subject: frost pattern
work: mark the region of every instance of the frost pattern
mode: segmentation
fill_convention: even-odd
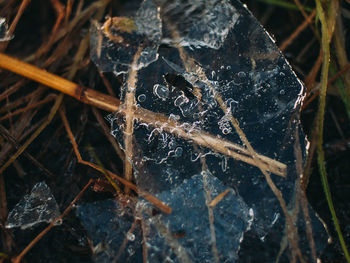
[[[169,27],[173,28],[179,31],[179,38],[174,38],[165,39],[164,42],[175,44],[178,43],[182,46],[206,47],[216,49],[220,48],[224,42],[229,32],[234,26],[239,17],[239,15],[235,8],[226,1],[220,0],[211,0],[203,1],[199,0],[185,1],[176,0],[176,1],[159,0],[163,9],[164,16],[168,16]]]

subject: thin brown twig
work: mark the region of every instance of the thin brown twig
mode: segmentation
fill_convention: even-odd
[[[104,75],[102,72],[98,71],[99,74],[107,90],[108,94],[112,96],[112,97],[116,97],[116,95],[113,89],[111,84],[108,80]]]
[[[0,101],[14,93],[19,89],[25,84],[25,80],[23,79],[17,82],[9,88],[4,91],[4,92],[0,94]]]
[[[328,82],[328,87],[333,84],[336,80],[346,73],[350,68],[350,63],[348,64],[347,64],[331,78],[330,79]],[[301,110],[303,110],[313,101],[319,96],[319,90],[317,90],[313,95],[303,102],[303,104]],[[322,64],[322,59],[321,62]]]
[[[52,42],[52,44],[56,43],[59,40],[64,37],[70,32],[75,29],[80,25],[86,22],[96,10],[100,10],[100,9],[105,7],[111,0],[102,0],[93,3],[85,9],[80,13],[77,13],[75,17],[70,21],[68,25],[64,27],[59,30],[58,31],[55,37]],[[43,49],[39,48],[35,53],[26,58],[25,57],[25,61],[33,61],[33,60],[38,58],[43,55],[46,51]]]
[[[62,20],[64,19],[65,13],[65,6],[57,0],[50,0],[52,5],[55,10],[57,17],[54,25],[52,29],[52,34],[50,35],[50,39],[54,39],[55,36],[58,29],[61,24]]]
[[[38,89],[37,89],[27,95],[21,96],[17,99],[11,102],[10,102],[8,97],[6,97],[7,103],[0,109],[0,113],[5,112],[10,112],[8,111],[18,107],[26,102],[31,103],[33,103],[33,99],[38,99],[42,93],[42,90]]]
[[[346,73],[347,73],[347,72],[350,68],[350,63],[347,64],[340,69],[333,77],[329,79],[328,84],[329,85],[333,84],[336,80]]]
[[[232,190],[228,189],[223,192],[219,194],[210,202],[209,206],[213,208],[214,207],[231,191]]]
[[[281,51],[284,51],[298,36],[302,31],[306,29],[307,26],[311,24],[313,18],[315,17],[316,13],[316,9],[314,9],[310,15],[306,18],[305,19],[303,23],[298,26],[295,30],[287,39],[283,41],[279,48],[280,48]]]
[[[1,134],[0,135],[6,138],[15,148],[19,150],[22,147],[10,133],[1,125],[0,126],[0,130]],[[30,154],[26,151],[24,150],[23,152],[24,156],[25,156],[31,161],[40,169],[51,177],[54,177],[54,175]]]
[[[72,11],[72,7],[73,3],[72,0],[67,0],[66,8],[65,13],[65,19],[64,23],[66,27],[67,25]]]
[[[323,53],[322,49],[320,49],[318,57],[314,64],[312,68],[305,79],[306,91],[308,93],[309,93],[314,85],[315,81],[319,71],[322,64],[323,58]]]

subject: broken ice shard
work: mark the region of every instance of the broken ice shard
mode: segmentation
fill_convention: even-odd
[[[164,262],[164,258],[177,258],[172,262],[235,262],[243,234],[250,228],[254,216],[252,211],[236,193],[233,189],[225,187],[221,182],[208,172],[203,172],[193,176],[177,187],[168,191],[161,192],[156,196],[171,206],[173,211],[170,215],[160,214],[154,216],[152,212],[152,207],[145,201],[138,203],[138,211],[143,214],[144,223],[143,227],[149,262]],[[210,202],[226,190],[226,193],[220,201],[214,206],[210,206]]]
[[[2,17],[0,17],[0,42],[11,40],[14,37],[10,35],[8,29],[8,25],[6,19]]]
[[[142,249],[140,231],[139,227],[137,225],[133,225],[134,220],[132,212],[128,213],[123,207],[114,200],[104,200],[77,206],[76,212],[88,234],[89,238],[92,242],[93,247],[93,254],[94,262],[98,263],[111,262],[139,262],[138,258],[142,258],[141,253]]]
[[[10,228],[19,227],[23,229],[29,228],[43,222],[49,223],[60,216],[59,208],[53,195],[52,194],[50,189],[45,182],[40,182],[35,184],[29,195],[25,195],[13,209],[9,214],[8,219],[6,224],[6,228]]]
[[[249,208],[255,216],[250,228],[241,228],[243,235],[239,241],[241,249],[237,255],[229,256],[230,251],[237,251],[236,246],[221,256],[242,262],[249,255],[253,255],[251,261],[270,262],[280,257],[282,261],[292,260],[300,249],[304,261],[316,260],[316,254],[321,252],[327,240],[327,235],[320,221],[304,199],[300,183],[303,163],[306,157],[306,140],[300,126],[299,113],[304,93],[302,85],[272,39],[246,8],[237,0],[200,0],[186,1],[154,0],[153,4],[159,12],[162,31],[162,43],[157,50],[159,59],[135,69],[129,69],[136,77],[134,108],[128,112],[122,104],[119,111],[109,117],[112,123],[112,133],[121,145],[125,145],[125,126],[125,115],[130,113],[134,120],[132,138],[129,142],[127,156],[133,163],[135,181],[139,188],[165,199],[177,207],[176,199],[181,187],[187,187],[186,193],[196,200],[198,191],[195,184],[188,183],[196,174],[209,173],[224,186],[235,190],[238,199],[244,202],[241,212]],[[220,219],[221,213],[214,210],[211,216],[206,208],[194,217],[175,209],[170,220],[155,213],[147,214],[148,206],[140,206],[145,208],[143,220],[157,222],[158,228],[150,224],[153,235],[163,236],[163,240],[151,246],[152,252],[167,246],[165,254],[156,254],[162,259],[170,258],[181,262],[183,254],[174,252],[176,245],[180,249],[186,247],[179,238],[171,239],[164,237],[163,233],[174,233],[176,237],[183,236],[186,231],[181,229],[171,229],[176,222],[196,221],[198,217],[206,221],[207,232],[211,232],[210,218]],[[217,261],[215,249],[220,250],[221,242],[231,239],[229,235],[216,238],[216,233],[226,233],[214,230],[213,239],[219,240],[214,248],[203,255],[201,262]],[[199,262],[199,257],[191,257],[198,251],[187,249],[187,258]],[[112,72],[117,64],[110,60],[108,66]],[[207,191],[204,183],[198,182],[204,195]],[[231,208],[227,208],[225,212],[228,216],[234,207],[234,201]],[[312,233],[318,238],[314,240],[307,233]],[[96,63],[103,70],[106,64]],[[144,1],[142,6],[148,5],[149,1]],[[123,92],[120,100],[126,100]]]
[[[119,17],[109,18],[102,26],[95,22],[91,24],[91,39],[90,43],[91,47],[91,58],[101,71],[105,71],[114,72],[116,75],[127,72],[134,56],[139,49],[142,48],[141,55],[137,62],[138,68],[146,67],[158,58],[157,50],[161,39],[161,23],[159,14],[159,10],[155,4],[150,0],[146,0],[141,5],[134,18]]]

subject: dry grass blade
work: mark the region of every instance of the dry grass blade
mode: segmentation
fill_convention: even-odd
[[[139,48],[134,56],[129,75],[127,82],[127,89],[125,97],[125,101],[122,106],[126,109],[126,116],[125,123],[126,127],[124,131],[125,156],[124,163],[124,177],[131,182],[132,178],[132,170],[133,170],[131,162],[133,158],[133,142],[134,120],[134,113],[136,100],[135,99],[135,95],[137,80],[137,71],[136,69],[137,63],[141,55],[142,49],[143,48]],[[125,192],[128,193],[130,189],[125,189]]]

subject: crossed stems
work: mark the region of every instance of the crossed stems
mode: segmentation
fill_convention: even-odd
[[[199,130],[187,130],[182,123],[170,119],[166,116],[162,114],[150,111],[141,107],[135,107],[131,112],[129,107],[125,108],[121,107],[121,100],[94,90],[84,87],[41,69],[4,54],[0,52],[0,67],[6,69],[50,87],[75,98],[85,103],[110,112],[115,112],[127,116],[131,113],[133,118],[173,134],[186,140],[191,140],[200,146],[211,149],[226,156],[231,157],[237,160],[242,161],[266,171],[281,176],[286,176],[287,166],[282,163],[263,155],[257,154],[256,156],[259,160],[259,164],[255,161],[250,151],[244,147],[229,141]]]

